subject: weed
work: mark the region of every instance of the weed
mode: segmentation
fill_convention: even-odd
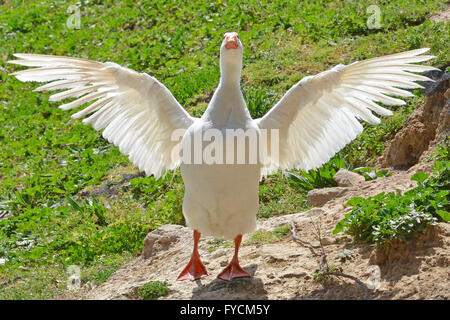
[[[422,172],[416,173],[411,179],[418,183],[417,187],[402,194],[399,190],[394,193],[382,193],[370,198],[354,197],[346,203],[354,209],[344,217],[336,226],[333,233],[345,232],[354,236],[356,240],[360,240],[381,245],[394,239],[405,240],[425,230],[427,225],[433,225],[440,221],[450,221],[449,189],[450,185],[450,162],[436,161],[434,167],[434,175],[430,177]]]
[[[297,185],[302,189],[307,191],[318,188],[331,187],[337,186],[337,184],[333,177],[340,169],[344,168],[348,168],[343,158],[338,155],[335,156],[329,161],[316,170],[310,170],[307,172],[302,169],[298,175],[292,172],[287,172],[286,175],[293,183]]]
[[[159,297],[167,295],[169,291],[169,287],[170,285],[168,282],[164,281],[165,282],[159,281],[150,281],[138,288],[138,293],[141,298],[145,300],[155,299]]]
[[[376,170],[375,168],[367,167],[359,167],[361,168],[356,168],[351,171],[355,172],[360,174],[364,176],[366,181],[374,180],[380,177],[387,177],[392,175],[392,174],[388,169]]]

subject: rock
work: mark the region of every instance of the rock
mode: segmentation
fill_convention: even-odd
[[[333,177],[333,179],[337,182],[339,187],[350,187],[355,186],[365,181],[365,179],[363,176],[345,169],[340,169]]]
[[[308,270],[306,270],[299,266],[295,265],[291,265],[286,268],[278,273],[278,277],[282,279],[289,278],[299,278],[304,277],[308,275]]]
[[[347,191],[348,193],[348,188],[342,187],[334,187],[332,188],[326,188],[316,189],[309,191],[307,197],[307,201],[309,206],[321,206],[333,199],[340,197],[346,193]]]
[[[406,121],[403,127],[390,142],[381,156],[378,160],[378,166],[383,167],[391,167],[401,169],[407,169],[419,162],[426,154],[429,149],[439,143],[445,136],[450,134],[450,73],[435,71],[432,73],[426,75],[435,80],[434,84],[427,82],[426,93],[428,94],[424,101]]]
[[[178,225],[164,225],[159,228],[149,233],[144,240],[144,244],[142,252],[143,257],[147,259],[170,249],[175,249],[183,246],[191,240],[191,233],[189,229],[185,227]]]
[[[224,260],[220,261],[220,266],[223,267],[224,267],[228,265],[228,261],[227,260]]]
[[[324,237],[322,238],[321,239],[321,244],[324,245],[330,245],[335,243],[337,241],[333,238],[329,237]]]
[[[285,251],[279,248],[271,246],[265,246],[267,247],[263,247],[262,252],[263,259],[268,263],[273,263],[286,262],[289,258]]]
[[[288,224],[292,221],[297,222],[309,222],[313,219],[325,214],[324,210],[320,208],[313,208],[307,211],[293,214],[277,216],[271,218],[266,220],[257,220],[257,231],[273,231],[275,228],[284,224]],[[248,238],[248,235],[244,236]]]
[[[381,265],[385,263],[387,259],[387,256],[383,250],[377,249],[373,249],[369,257],[369,265]]]
[[[219,249],[215,251],[211,254],[212,258],[218,258],[224,256],[226,254],[226,250],[224,249]]]

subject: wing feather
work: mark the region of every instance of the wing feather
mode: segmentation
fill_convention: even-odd
[[[18,71],[12,74],[22,81],[50,82],[34,90],[41,91],[68,89],[50,96],[50,101],[59,101],[69,98],[76,98],[75,100],[59,106],[62,110],[70,110],[87,103],[87,107],[73,114],[71,118],[81,118],[89,115],[82,123],[91,124],[95,130],[103,130],[102,136],[117,146],[120,151],[128,156],[130,160],[148,175],[154,175],[158,179],[164,171],[176,168],[180,162],[179,157],[172,155],[172,150],[178,145],[180,141],[171,141],[171,133],[177,129],[187,129],[195,120],[182,107],[166,87],[156,79],[144,73],[139,73],[110,62],[103,63],[86,59],[47,55],[25,54],[14,54],[19,60],[8,61],[14,64],[37,68]]]
[[[421,55],[430,49],[423,48],[353,63],[347,66],[339,65],[317,75],[306,77],[293,86],[271,110],[264,116],[256,121],[261,129],[279,129],[279,158],[268,155],[269,161],[263,168],[262,174],[266,175],[279,168],[284,170],[294,168],[308,170],[318,167],[327,161],[338,151],[354,139],[363,131],[363,127],[358,120],[363,120],[372,124],[380,123],[380,119],[374,115],[372,111],[383,116],[393,115],[391,111],[374,102],[380,102],[386,105],[402,105],[406,103],[402,100],[390,96],[409,97],[414,96],[411,92],[402,89],[424,88],[413,81],[433,81],[427,77],[410,72],[421,72],[438,69],[433,67],[413,64],[426,61],[436,57],[429,55]]]

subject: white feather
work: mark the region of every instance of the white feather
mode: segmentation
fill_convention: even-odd
[[[392,95],[404,97],[412,97],[413,93],[398,88],[410,89],[423,87],[412,81],[433,81],[427,77],[411,73],[437,69],[433,67],[411,64],[429,60],[435,56],[417,56],[429,50],[424,48],[353,63],[347,66],[340,65],[314,76],[308,76],[297,83],[283,97],[264,117],[256,120],[261,129],[280,129],[280,137],[285,135],[286,139],[280,139],[280,158],[278,163],[270,163],[262,169],[264,173],[270,173],[278,167],[284,169],[299,168],[307,170],[318,167],[327,161],[338,151],[362,132],[363,128],[357,119],[361,119],[374,124],[379,123],[379,119],[372,114],[371,110],[383,116],[391,116],[392,112],[375,103],[375,101],[390,105],[401,105],[406,103],[402,100],[387,95]],[[328,110],[329,117],[324,116]]]
[[[72,115],[73,118],[80,118],[94,112],[91,116],[83,120],[83,123],[90,123],[97,130],[105,129],[102,135],[128,154],[135,165],[158,178],[165,170],[175,168],[175,163],[179,164],[179,159],[172,159],[171,152],[178,142],[171,141],[170,136],[173,130],[180,128],[188,128],[194,121],[164,86],[153,77],[125,68],[113,63],[103,63],[84,59],[67,57],[29,54],[14,54],[21,59],[8,62],[25,66],[34,66],[38,68],[19,71],[12,74],[22,81],[54,82],[38,87],[36,91],[64,89],[68,90],[50,96],[50,101],[58,101],[76,96],[76,100],[59,107],[64,110],[69,110],[80,106],[86,103],[92,104]],[[147,139],[140,136],[145,132],[152,132],[153,139]],[[148,159],[157,159],[149,163]],[[136,127],[139,118],[140,125]]]

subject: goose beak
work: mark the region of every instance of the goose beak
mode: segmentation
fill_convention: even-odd
[[[227,50],[232,49],[236,49],[238,48],[237,35],[227,35],[226,38],[225,47]]]

